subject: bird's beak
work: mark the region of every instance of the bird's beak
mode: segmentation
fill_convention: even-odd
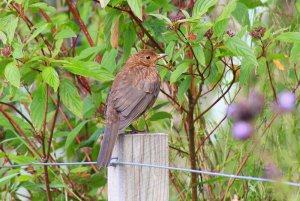
[[[167,56],[167,54],[163,53],[160,54],[159,53],[157,59],[159,59],[163,58]]]

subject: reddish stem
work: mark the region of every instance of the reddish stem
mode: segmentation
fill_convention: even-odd
[[[68,4],[69,8],[73,15],[75,19],[79,24],[81,28],[81,29],[86,37],[91,47],[94,47],[95,45],[88,31],[86,26],[81,18],[79,13],[78,11],[73,5],[71,1],[72,0],[66,0],[67,4]],[[102,57],[99,55],[97,55],[97,59],[100,64],[102,60]]]

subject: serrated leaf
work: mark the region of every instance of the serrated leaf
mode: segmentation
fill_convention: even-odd
[[[96,57],[96,55],[104,48],[101,46],[96,46],[94,47],[90,47],[85,49],[81,51],[79,55],[75,57],[75,59],[80,60],[81,60],[91,57],[91,59],[89,60],[91,60]]]
[[[245,60],[243,60],[241,65],[240,74],[240,84],[246,84],[247,80],[248,81],[252,71],[253,71],[254,67],[254,65]]]
[[[37,3],[35,3],[30,5],[29,7],[34,8],[38,8],[48,12],[54,12],[57,10],[53,7],[48,5],[48,4],[41,2]]]
[[[16,59],[22,58],[24,56],[23,53],[23,44],[20,42],[14,42],[12,46],[13,48],[13,57]]]
[[[4,74],[6,79],[14,86],[18,88],[20,87],[20,72],[17,66],[16,65],[15,61],[11,62],[6,65]]]
[[[223,10],[221,14],[216,20],[216,22],[226,19],[230,17],[232,12],[235,10],[237,4],[236,0],[230,0],[229,3],[227,3]]]
[[[143,20],[142,17],[142,0],[127,0],[128,3],[131,9],[136,16],[141,20]]]
[[[15,173],[7,176],[3,176],[1,179],[0,177],[0,187],[1,187],[6,184],[12,179],[16,177],[19,173]]]
[[[165,53],[169,56],[166,58],[168,62],[169,61],[172,59],[175,45],[175,42],[173,41],[171,41],[165,49]]]
[[[131,52],[131,49],[133,45],[134,44],[136,39],[136,35],[133,27],[131,26],[126,26],[124,31],[123,42],[123,51],[124,49],[123,57],[124,61],[125,59],[126,61],[129,56]]]
[[[26,44],[27,44],[36,37],[43,31],[48,27],[48,23],[45,23],[43,24],[33,32],[26,42]]]
[[[78,125],[68,134],[65,144],[65,148],[66,150],[69,149],[70,146],[75,139],[78,134],[83,127],[86,123],[86,121],[82,122]]]
[[[290,59],[292,62],[296,62],[299,61],[300,57],[300,44],[296,43],[295,43],[292,48],[291,50]]]
[[[245,25],[250,26],[250,22],[249,17],[248,8],[242,3],[238,2],[235,9],[232,13],[232,14],[235,18],[241,25]]]
[[[202,1],[197,1],[195,5],[194,4],[193,15],[191,16],[196,17],[200,17],[208,11],[208,9],[215,5],[218,1],[216,0],[200,0]]]
[[[110,1],[111,0],[97,0],[99,1],[102,8],[105,8]]]
[[[164,21],[168,24],[172,24],[171,20],[167,17],[163,15],[159,14],[148,14],[155,17]]]
[[[227,28],[228,27],[229,19],[226,18],[221,20],[217,22],[216,22],[213,28],[214,31],[217,36],[222,35]]]
[[[64,29],[60,31],[55,37],[56,40],[68,38],[76,37],[76,33],[70,29]]]
[[[62,67],[72,73],[86,77],[91,77],[99,81],[105,82],[106,81],[110,81],[114,79],[114,78],[113,74],[103,67],[103,66],[96,62],[88,61],[82,61],[74,60],[64,64]]]
[[[45,82],[48,84],[52,87],[53,87],[54,91],[56,92],[59,86],[59,82],[60,83],[58,74],[55,70],[55,69],[51,67],[47,67],[45,68],[44,68],[42,72],[42,76]]]
[[[178,94],[178,102],[181,103],[185,93],[189,87],[191,82],[191,77],[189,76],[187,77],[186,78],[182,83],[181,81],[181,84],[179,85]]]
[[[9,154],[9,159],[13,161],[14,163],[21,164],[31,163],[37,161],[33,158],[34,157],[21,155]]]
[[[41,129],[43,122],[44,118],[44,114],[46,111],[46,84],[42,84],[33,94],[32,96],[33,98],[30,108],[31,113],[30,113],[33,125],[39,130]]]
[[[116,59],[118,52],[118,50],[116,49],[111,49],[110,51],[106,51],[103,56],[101,65],[105,68],[110,72],[113,73],[116,68]]]
[[[284,33],[283,33],[276,37],[275,39],[278,40],[285,42],[298,43],[300,43],[300,32],[286,32]]]
[[[6,27],[7,38],[8,38],[9,43],[11,43],[14,37],[14,34],[18,24],[18,18],[11,19],[12,21],[10,22],[8,27]]]
[[[7,38],[4,32],[0,31],[0,40],[2,41],[3,45],[5,45],[7,41]]]
[[[252,49],[245,43],[247,42],[242,41],[240,38],[236,37],[231,37],[233,38],[229,38],[225,43],[225,47],[236,56],[241,56],[245,59],[248,60],[248,63],[254,65],[258,65],[257,61]]]
[[[60,39],[55,42],[55,47],[52,54],[52,58],[55,58],[59,52],[63,43],[63,39]]]
[[[205,66],[205,55],[203,49],[203,47],[198,45],[196,46],[194,46],[193,49],[195,53],[195,55],[197,59],[202,66]]]
[[[84,172],[86,172],[84,173],[88,172],[89,168],[90,167],[77,167],[73,169],[69,172],[74,174]]]
[[[59,90],[62,102],[73,114],[81,118],[82,118],[83,103],[78,93],[77,89],[71,81],[67,79],[62,79],[61,82]]]
[[[162,112],[157,112],[152,115],[148,120],[151,121],[155,121],[168,118],[168,119],[172,118],[172,115],[170,113],[161,111]]]
[[[176,82],[176,81],[182,73],[183,73],[187,70],[189,62],[188,64],[187,60],[186,62],[184,62],[180,64],[176,67],[175,72],[174,70],[171,74],[170,81],[172,83]]]

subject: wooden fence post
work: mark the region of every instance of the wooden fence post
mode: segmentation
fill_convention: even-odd
[[[108,201],[169,201],[169,177],[168,170],[164,169],[123,165],[117,165],[108,167]],[[168,135],[159,133],[143,133],[139,134],[123,134],[119,135],[112,157],[117,159],[117,161],[162,165],[168,166]]]

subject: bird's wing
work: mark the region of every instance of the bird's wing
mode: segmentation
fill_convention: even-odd
[[[118,85],[113,88],[110,95],[112,98],[114,105],[114,107],[117,111],[119,115],[120,119],[119,130],[122,130],[129,126],[132,122],[145,112],[150,106],[152,106],[156,99],[159,92],[160,80],[156,79],[148,80],[146,76],[142,77],[141,74],[136,73],[133,71],[129,72],[124,72],[125,76],[121,74],[118,81]]]

